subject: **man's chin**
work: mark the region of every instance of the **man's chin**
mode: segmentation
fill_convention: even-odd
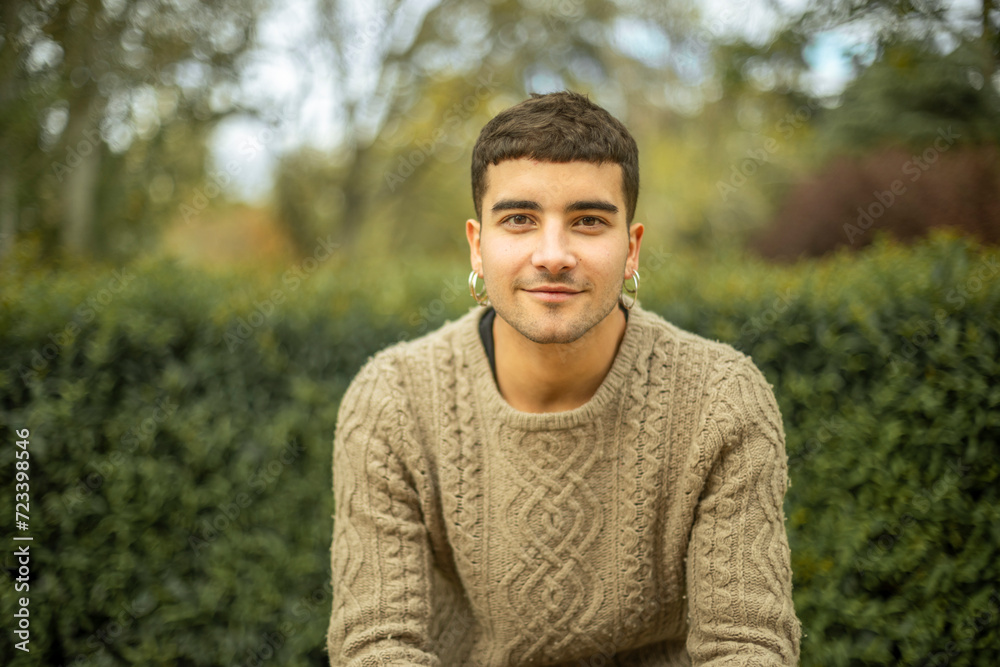
[[[504,318],[507,323],[523,337],[537,344],[568,344],[579,340],[589,329],[584,322],[579,321],[578,317],[571,318],[556,311],[525,319],[510,319]]]
[[[564,345],[574,343],[580,339],[583,334],[560,332],[539,332],[533,336],[524,336],[536,344],[555,345],[560,344]]]

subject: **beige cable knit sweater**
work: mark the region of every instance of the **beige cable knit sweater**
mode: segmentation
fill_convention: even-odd
[[[480,308],[422,338],[390,347],[369,360],[343,397],[334,444],[333,607],[328,639],[331,666],[542,666],[793,665],[798,661],[800,626],[793,609],[789,555],[782,505],[787,479],[782,421],[769,384],[749,359],[728,346],[701,339],[636,306],[631,312],[619,352],[604,382],[587,404],[566,412],[533,414],[516,411],[499,395],[478,331]]]

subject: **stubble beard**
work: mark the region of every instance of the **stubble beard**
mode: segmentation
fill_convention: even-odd
[[[549,311],[548,322],[531,316],[524,308],[520,308],[512,303],[493,303],[496,314],[525,338],[537,344],[570,344],[578,341],[612,313],[617,306],[619,296],[617,292],[610,292],[601,297],[599,302],[583,309],[579,314],[560,313],[564,310],[569,310],[567,303],[537,304]],[[560,327],[553,328],[549,322],[563,317]],[[520,290],[514,290],[515,298],[534,298],[519,295]]]

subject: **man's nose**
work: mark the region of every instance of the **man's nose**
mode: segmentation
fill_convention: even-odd
[[[563,226],[561,221],[547,221],[538,237],[538,244],[535,249],[532,258],[532,262],[536,267],[545,269],[551,274],[563,273],[575,267],[577,260],[574,254],[572,240],[568,231]]]

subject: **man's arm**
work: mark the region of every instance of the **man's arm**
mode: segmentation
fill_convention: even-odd
[[[341,405],[334,442],[333,479],[335,508],[332,553],[333,608],[328,635],[329,660],[332,667],[411,666],[440,667],[439,659],[434,655],[429,635],[431,612],[431,553],[414,482],[398,454],[412,416],[405,411],[394,365],[382,354],[364,367],[347,390]]]
[[[792,603],[790,558],[782,505],[787,483],[787,462],[781,418],[770,385],[748,358],[742,358],[725,364],[717,377],[718,387],[699,438],[702,456],[710,457],[710,472],[697,508],[687,556],[687,583],[691,626],[687,643],[694,665],[750,665],[771,666],[799,664],[800,625]]]

